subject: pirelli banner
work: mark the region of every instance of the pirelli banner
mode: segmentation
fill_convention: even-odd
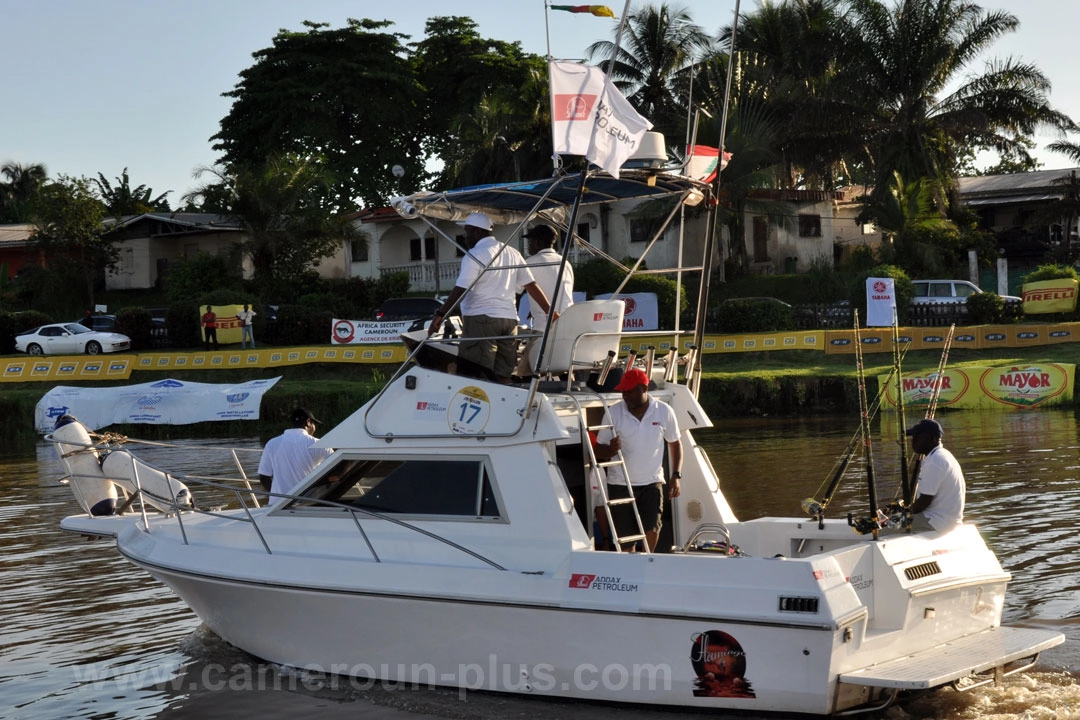
[[[1066,313],[1075,311],[1077,304],[1077,289],[1080,284],[1077,280],[1063,278],[1059,279],[1022,284],[1023,311],[1025,315],[1037,314]]]
[[[941,377],[941,389],[937,406],[964,409],[1024,409],[1046,406],[1069,405],[1073,402],[1075,364],[1032,363],[989,367],[965,367],[945,370]],[[936,369],[902,374],[902,390],[905,408],[918,408],[929,405],[937,375]],[[894,378],[890,383],[888,375],[879,375],[878,382],[885,385],[885,399],[892,407],[897,407],[897,386]]]

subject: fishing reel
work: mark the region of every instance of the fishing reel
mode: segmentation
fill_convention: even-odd
[[[864,535],[878,532],[884,529],[903,529],[908,527],[908,508],[899,499],[877,509],[875,517],[854,517],[853,514],[848,513],[848,525],[853,527],[856,533]]]

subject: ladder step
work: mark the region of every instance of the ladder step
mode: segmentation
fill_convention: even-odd
[[[605,429],[613,429],[615,425],[609,424],[604,425],[597,425],[587,426],[587,430],[594,431]]]
[[[635,498],[631,497],[627,498],[608,499],[608,506],[626,505],[635,502]]]
[[[643,533],[638,535],[626,536],[621,536],[618,538],[618,542],[620,545],[628,543],[641,541],[646,540],[646,536]]]
[[[615,466],[622,466],[624,461],[618,460],[612,460],[610,461],[597,462],[597,466],[603,468]]]

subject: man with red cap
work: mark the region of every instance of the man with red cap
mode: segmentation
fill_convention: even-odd
[[[953,454],[941,445],[942,427],[936,420],[926,418],[906,430],[906,435],[910,437],[913,451],[924,456],[918,478],[918,494],[911,507],[913,518],[911,528],[916,531],[948,531],[962,523],[965,504],[966,484],[961,468]]]
[[[662,523],[665,483],[669,499],[679,497],[683,454],[675,412],[670,405],[648,395],[649,378],[643,370],[633,367],[624,373],[615,390],[622,393],[623,402],[612,405],[601,424],[608,426],[600,430],[595,448],[596,457],[604,462],[621,451],[650,552],[655,549]],[[609,466],[608,495],[613,498],[627,497],[627,483],[619,466]],[[637,531],[616,519],[619,536],[634,535]],[[670,475],[667,484],[664,479],[663,464],[665,448],[669,459]]]

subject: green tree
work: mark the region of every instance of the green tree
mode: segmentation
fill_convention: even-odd
[[[668,5],[665,1],[659,5],[648,4],[630,13],[616,54],[615,42],[598,40],[587,48],[588,58],[609,61],[615,56],[609,75],[634,107],[654,124],[655,131],[664,133],[669,142],[677,146],[684,136],[687,111],[686,97],[694,67],[712,48],[712,41],[706,32],[696,24],[686,7]]]
[[[155,197],[153,195],[153,190],[145,185],[140,185],[134,188],[131,187],[128,171],[125,166],[120,177],[115,178],[116,182],[115,187],[99,172],[97,178],[93,180],[97,187],[102,200],[105,204],[109,215],[116,217],[127,215],[137,215],[154,211],[170,212],[167,196],[172,191],[167,191]]]
[[[856,157],[864,147],[875,173],[875,194],[886,191],[895,172],[908,181],[923,177],[937,180],[946,195],[953,188],[960,147],[986,148],[1023,158],[1028,157],[1024,140],[1042,126],[1064,132],[1077,127],[1067,116],[1053,109],[1048,100],[1050,82],[1037,67],[1011,59],[991,61],[983,73],[972,73],[971,65],[988,51],[995,41],[1018,28],[1018,18],[1004,11],[989,12],[966,0],[902,0],[887,4],[881,0],[845,0],[846,11],[838,16],[836,78],[830,85],[831,98],[849,111],[842,115],[854,119],[848,139],[848,154]]]
[[[68,292],[81,288],[85,294],[82,299],[90,306],[94,305],[96,285],[99,281],[103,282],[105,271],[115,268],[120,253],[108,238],[103,222],[106,212],[104,204],[96,197],[89,179],[60,176],[42,189],[37,206],[37,218],[33,239],[48,261],[48,268],[61,276],[78,278],[79,282],[67,288]]]
[[[44,164],[31,164],[27,165],[11,162],[0,167],[0,173],[6,180],[0,183],[0,222],[15,223],[32,222],[36,201],[47,179],[47,172]]]
[[[196,197],[205,193],[212,197],[228,197],[227,216],[239,223],[248,236],[241,249],[251,260],[256,284],[264,295],[299,291],[319,260],[330,256],[347,241],[360,239],[347,216],[338,213],[325,201],[332,187],[331,175],[322,158],[307,158],[294,155],[272,156],[266,163],[251,166],[239,164],[204,169],[202,174],[208,174],[217,179],[199,188],[183,198],[187,203],[197,203]]]
[[[305,22],[306,32],[279,30],[271,47],[254,52],[255,64],[241,71],[238,86],[223,95],[234,101],[214,139],[213,148],[222,152],[222,166],[256,168],[274,156],[325,157],[332,182],[329,194],[333,208],[343,212],[355,209],[357,203],[380,204],[397,193],[392,167],[399,164],[408,176],[419,181],[426,177],[422,139],[423,89],[417,81],[402,41],[408,36],[381,31],[392,23],[350,19],[345,28],[331,29],[324,23]]]

